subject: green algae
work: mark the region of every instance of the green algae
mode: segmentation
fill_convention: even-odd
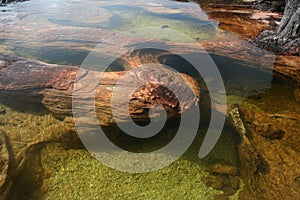
[[[185,199],[214,199],[215,196],[223,193],[223,190],[216,190],[207,186],[202,182],[202,178],[210,175],[206,171],[206,166],[216,162],[216,160],[225,160],[233,165],[236,165],[236,155],[233,140],[233,131],[228,129],[225,130],[213,151],[204,159],[199,159],[197,155],[206,131],[201,129],[193,144],[185,154],[178,160],[171,165],[161,170],[143,174],[132,174],[118,171],[104,165],[93,157],[89,152],[82,148],[78,137],[70,132],[70,126],[56,119],[49,115],[42,109],[39,111],[27,104],[26,110],[22,109],[24,105],[20,107],[16,106],[12,109],[7,101],[5,105],[1,107],[7,111],[4,115],[0,115],[0,129],[6,133],[11,141],[14,152],[18,152],[15,156],[17,160],[24,160],[23,165],[17,167],[16,175],[14,181],[17,186],[17,194],[19,198],[34,199],[38,198],[47,199],[118,199],[122,198],[127,199],[143,198],[150,199],[172,199],[176,198]],[[157,137],[153,144],[156,145],[161,143],[168,138],[167,137]],[[134,148],[142,150],[141,144],[126,142]],[[166,130],[170,133],[175,129],[170,127]],[[148,144],[148,148],[152,148]]]
[[[199,149],[198,148],[201,143],[202,137],[198,136],[190,149],[178,160],[171,165],[158,171],[140,174],[134,174],[117,171],[104,165],[94,158],[85,149],[77,150],[67,150],[54,146],[43,150],[43,168],[52,173],[45,181],[47,192],[44,198],[49,199],[121,199],[173,199],[177,198],[182,199],[214,199],[215,195],[221,195],[223,191],[214,189],[207,186],[202,182],[202,178],[210,175],[205,170],[206,165],[213,163],[218,159],[223,160],[225,159],[232,164],[236,164],[236,157],[232,141],[231,132],[227,132],[227,134],[223,134],[216,147],[206,159],[201,160],[197,157]],[[120,164],[124,161],[120,160]]]
[[[48,191],[46,199],[121,199],[134,199],[138,198],[151,199],[172,199],[176,198],[185,199],[214,199],[214,194],[219,194],[221,191],[215,191],[211,188],[209,188],[202,183],[201,179],[206,173],[198,166],[186,160],[180,160],[168,167],[157,172],[153,172],[145,174],[130,174],[118,171],[105,166],[91,156],[87,151],[83,150],[74,151],[74,150],[65,151],[65,155],[62,157],[56,155],[52,156],[47,153],[48,162],[44,162],[53,169],[53,174],[49,179]],[[57,164],[53,166],[53,161]]]

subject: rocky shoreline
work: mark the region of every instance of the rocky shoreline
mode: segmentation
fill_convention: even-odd
[[[286,115],[279,112],[272,113],[259,111],[235,105],[229,110],[230,118],[233,126],[240,136],[240,140],[237,145],[239,161],[239,173],[245,185],[238,198],[242,200],[263,199],[297,199],[299,196],[300,186],[299,182],[300,172],[300,145],[299,136],[298,138],[300,119],[300,105],[297,110],[292,111],[286,110]],[[279,26],[282,16],[284,8],[282,1],[252,1],[250,2],[233,5],[229,3],[218,6],[218,3],[207,6],[203,3],[203,7],[211,18],[220,21],[220,27],[238,34],[242,37],[254,41],[258,46],[262,46],[263,41],[265,37],[272,34]],[[299,87],[300,81],[300,63],[299,50],[288,45],[272,48],[264,46],[263,47],[277,53],[273,71],[274,80],[279,81],[283,84],[293,84],[295,88]],[[294,89],[294,100],[299,103],[299,89]],[[215,181],[213,182],[209,181],[214,187],[218,187],[222,181]],[[290,54],[296,56],[279,55],[282,54]],[[296,41],[295,46],[300,46]],[[250,35],[250,29],[254,30]],[[261,11],[254,11],[253,8]]]

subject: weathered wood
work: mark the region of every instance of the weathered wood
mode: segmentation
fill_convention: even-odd
[[[72,116],[72,96],[75,79],[78,81],[87,77],[98,82],[96,92],[94,98],[96,99],[95,106],[100,125],[108,126],[115,122],[112,116],[112,109],[114,109],[121,113],[128,108],[132,119],[137,120],[144,121],[149,119],[148,112],[151,107],[155,104],[161,104],[167,112],[169,117],[173,117],[180,114],[191,107],[196,104],[200,97],[200,90],[196,82],[191,78],[185,75],[180,75],[181,78],[175,77],[170,77],[169,71],[150,69],[146,69],[136,70],[134,74],[130,75],[130,79],[119,81],[122,76],[126,73],[125,71],[115,72],[100,72],[84,70],[78,71],[78,67],[56,65],[4,55],[0,55],[0,92],[15,92],[32,94],[33,99],[40,95],[42,99],[41,103],[56,116],[62,119],[68,116]],[[126,89],[135,82],[141,82],[143,86],[134,91],[128,101],[130,105],[118,105],[114,108],[112,108],[111,99],[113,91],[118,83],[118,90]],[[83,114],[89,110],[90,105],[86,103],[87,99],[91,98],[89,94],[94,89],[89,82],[85,82],[85,85],[79,88],[81,94],[86,94],[76,99],[81,102]],[[161,79],[161,83],[173,85],[176,91],[170,91],[166,87],[162,87],[159,82],[150,83],[153,78],[157,80]],[[175,94],[188,94],[187,87],[183,87],[186,83],[194,95],[185,95],[180,104]],[[121,121],[126,121],[121,115]],[[167,76],[167,79],[162,78]]]

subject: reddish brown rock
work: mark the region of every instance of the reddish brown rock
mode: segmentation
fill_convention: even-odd
[[[219,28],[227,31],[232,33],[236,33],[240,36],[244,38],[249,38],[254,39],[261,31],[271,27],[265,21],[255,19],[251,16],[259,14],[253,10],[252,10],[248,8],[235,6],[237,7],[228,6],[228,8],[224,7],[220,8],[208,8],[208,14],[212,19],[220,21],[219,22]]]

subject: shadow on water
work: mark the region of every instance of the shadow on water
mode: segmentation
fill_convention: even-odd
[[[41,104],[42,98],[42,96],[38,94],[38,91],[32,92],[31,90],[30,92],[26,91],[0,91],[0,104],[4,105],[14,110],[21,113],[25,113],[37,115],[42,115],[49,114],[49,111]],[[35,95],[34,97],[32,96]]]

